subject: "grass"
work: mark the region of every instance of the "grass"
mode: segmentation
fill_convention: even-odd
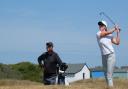
[[[88,79],[90,80],[78,81],[74,83],[70,84],[70,86],[54,85],[46,86],[41,83],[34,82],[22,80],[23,81],[15,80],[0,80],[0,89],[108,89],[104,80],[105,79]],[[126,79],[114,79],[114,83],[115,87],[111,89],[128,89],[128,80]]]

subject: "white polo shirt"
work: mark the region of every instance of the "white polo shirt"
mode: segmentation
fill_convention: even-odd
[[[112,45],[111,39],[113,38],[112,34],[110,34],[104,37],[100,37],[101,31],[99,31],[99,33],[98,31],[96,35],[97,37],[97,41],[99,45],[101,52],[102,55],[106,55],[109,54],[114,53],[114,49]]]

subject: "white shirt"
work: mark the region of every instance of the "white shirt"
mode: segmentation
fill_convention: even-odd
[[[106,55],[109,54],[114,53],[114,49],[112,45],[111,39],[113,38],[112,34],[110,34],[104,37],[100,37],[101,31],[99,31],[98,33],[97,31],[96,37],[97,35],[97,39],[101,52],[102,55]]]

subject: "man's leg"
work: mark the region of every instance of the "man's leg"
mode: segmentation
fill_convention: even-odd
[[[44,85],[50,85],[50,83],[47,79],[49,78],[44,77],[43,80]]]
[[[107,80],[108,86],[113,87],[113,78],[112,77],[115,64],[115,54],[110,54],[108,55],[107,64]]]
[[[44,86],[45,85],[50,85],[50,83],[48,79],[50,78],[46,75],[48,74],[44,74],[43,79]]]
[[[49,74],[44,74],[44,76],[43,81],[44,85],[52,85],[56,84],[56,77],[58,76]]]
[[[51,77],[47,78],[47,80],[50,84],[51,85],[55,85],[56,83],[56,77],[58,76],[49,76]]]

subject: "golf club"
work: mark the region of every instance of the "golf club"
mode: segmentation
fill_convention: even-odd
[[[100,12],[99,15],[100,13],[100,17],[102,15],[106,17],[114,26],[116,26],[115,22],[104,12]],[[121,29],[118,30],[121,31]]]

